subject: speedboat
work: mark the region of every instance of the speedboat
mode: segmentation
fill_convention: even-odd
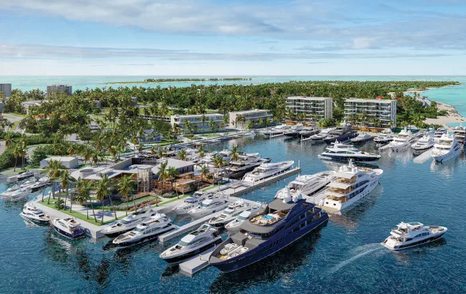
[[[176,228],[171,221],[165,214],[157,213],[157,214],[147,219],[143,222],[137,225],[136,228],[128,232],[122,234],[115,238],[112,242],[114,245],[124,247],[129,246],[151,240],[156,238],[160,235]]]
[[[284,199],[291,195],[293,197],[300,195],[304,196],[311,196],[325,188],[330,182],[333,178],[335,173],[334,171],[325,171],[310,175],[301,175],[287,185],[287,187],[281,189],[276,193],[275,198]]]
[[[203,200],[199,205],[195,207],[188,211],[188,215],[195,219],[200,218],[205,216],[222,210],[228,206],[229,202],[227,198],[225,197],[215,197],[217,198],[207,199]]]
[[[411,145],[412,150],[413,148],[413,153],[416,155],[418,155],[428,150],[434,146],[434,135],[432,134],[425,134],[425,135],[418,140],[418,141]]]
[[[196,230],[183,237],[177,244],[171,247],[164,251],[160,254],[160,258],[164,260],[169,263],[178,263],[183,261],[191,257],[195,256],[204,252],[214,247],[222,242],[222,238],[218,234],[217,229],[207,224],[204,224]]]
[[[380,159],[382,155],[364,152],[359,150],[353,146],[346,144],[342,144],[337,141],[332,145],[334,146],[327,147],[325,151],[319,155],[319,158],[329,160],[342,161],[346,161],[350,160],[367,162],[368,161],[375,161]]]
[[[349,208],[361,200],[373,191],[378,184],[383,171],[382,169],[371,169],[358,167],[354,166],[353,161],[350,161],[348,165],[341,166],[337,172],[336,172],[334,180],[328,185],[328,188],[325,193],[325,198],[322,202],[322,206],[325,210],[339,212]]]
[[[42,177],[36,182],[30,185],[31,192],[35,192],[49,185],[50,185],[50,179],[47,177]]]
[[[27,172],[20,173],[20,174],[8,177],[7,180],[8,183],[12,183],[25,180],[26,179],[34,176],[34,173],[31,171],[25,171]]]
[[[374,139],[374,136],[371,135],[367,133],[360,133],[355,137],[351,139],[350,138],[351,143],[356,144],[361,144],[365,143]]]
[[[215,227],[222,227],[226,224],[231,221],[239,214],[247,208],[243,200],[238,200],[231,204],[226,208],[223,210],[221,214],[213,217],[208,221],[208,224]]]
[[[308,234],[324,225],[328,220],[328,215],[324,211],[310,203],[299,197],[294,198],[280,199],[276,199],[271,202],[259,213],[245,221],[240,226],[240,230],[232,235],[214,250],[209,259],[209,264],[217,268],[223,272],[234,272],[258,262],[279,252]]]
[[[411,132],[411,131],[406,128],[404,128],[398,135],[394,137],[393,141],[387,145],[392,151],[397,152],[404,151],[408,149],[416,140],[416,138]]]
[[[150,217],[154,216],[158,213],[149,206],[147,207],[138,209],[133,213],[125,217],[120,220],[114,222],[108,226],[101,230],[101,232],[108,237],[115,237],[119,235],[129,231],[135,228],[139,224],[146,220]]]
[[[56,218],[52,220],[52,226],[55,231],[55,232],[64,237],[70,239],[77,239],[85,236],[86,232],[85,231],[81,226],[79,222],[78,222],[73,218]]]
[[[328,144],[332,143],[336,141],[343,142],[347,141],[355,137],[358,135],[356,131],[352,129],[351,125],[346,125],[338,127],[336,129],[332,130],[329,131],[328,135],[324,138],[324,142]]]
[[[20,214],[21,217],[26,220],[29,221],[42,225],[49,224],[50,219],[48,215],[47,215],[41,210],[34,206],[32,203],[29,202],[24,205],[22,212]]]
[[[419,222],[412,222],[408,223],[402,222],[390,231],[390,236],[386,238],[382,244],[385,247],[391,250],[398,251],[425,244],[435,241],[441,238],[446,233],[448,229],[442,226],[426,226]]]
[[[437,162],[444,162],[456,157],[461,153],[462,147],[453,135],[449,134],[445,134],[439,138],[435,140],[434,149],[433,147],[432,155],[433,159]]]
[[[232,220],[225,225],[225,228],[230,234],[238,232],[242,223],[247,220],[253,216],[261,210],[260,206],[256,207],[254,207],[250,209],[243,211]]]
[[[257,167],[251,172],[246,174],[243,178],[243,182],[254,184],[258,182],[262,181],[274,176],[283,173],[293,167],[294,161],[282,161],[284,162],[272,163],[264,163]]]

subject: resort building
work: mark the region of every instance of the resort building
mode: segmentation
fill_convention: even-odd
[[[391,127],[396,127],[397,100],[379,99],[371,99],[349,98],[345,100],[344,108],[345,120],[350,123],[357,125],[362,125],[372,127],[380,127],[384,128]]]
[[[12,86],[10,83],[4,83],[0,84],[0,97],[3,98],[9,98],[11,96]]]
[[[64,168],[69,169],[75,169],[80,165],[79,161],[77,157],[69,156],[50,156],[40,161],[40,168],[47,168],[51,160],[58,161]]]
[[[23,108],[27,115],[28,114],[29,114],[31,109],[35,107],[37,107],[46,102],[48,101],[46,100],[32,100],[28,101],[25,101],[21,103],[22,108]]]
[[[69,96],[72,95],[72,86],[66,85],[51,85],[47,86],[47,94],[48,96],[56,94],[65,94]]]
[[[220,130],[224,128],[224,115],[216,113],[211,114],[187,115],[172,115],[170,118],[170,123],[173,128],[177,127],[184,132],[201,133],[216,131]]]
[[[293,96],[286,99],[286,106],[289,111],[293,116],[294,119],[298,120],[313,121],[315,122],[321,119],[331,119],[333,116],[333,99],[330,97],[313,97],[297,96]]]
[[[242,130],[254,128],[259,127],[266,126],[267,120],[269,123],[272,121],[273,115],[267,110],[254,109],[254,110],[231,112],[229,114],[229,127]]]

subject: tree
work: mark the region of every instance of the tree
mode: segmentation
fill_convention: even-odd
[[[224,166],[224,161],[222,157],[217,154],[217,155],[214,156],[213,161],[214,165],[216,168],[220,168]]]
[[[110,206],[112,206],[111,198],[109,188],[110,190],[110,181],[107,175],[104,175],[101,180],[97,185],[96,196],[98,200],[102,203],[105,199],[107,196],[110,202]],[[101,222],[103,225],[103,219],[104,217],[103,210],[102,208],[102,213]],[[115,220],[116,218],[116,212],[115,214]]]
[[[76,200],[82,205],[88,201],[90,200],[90,192],[92,188],[91,182],[83,180],[82,178],[79,178],[76,184]],[[97,221],[93,204],[91,202],[91,206],[93,213],[95,222],[96,221],[97,223]],[[89,218],[88,215],[88,209],[86,209],[87,216],[86,214],[87,219]]]
[[[118,183],[118,189],[119,193],[123,196],[127,205],[126,214],[127,215],[128,214],[129,206],[129,195],[133,193],[135,186],[135,182],[130,175],[125,176],[121,177]]]
[[[181,149],[177,154],[178,159],[182,160],[186,160],[187,156],[187,153],[185,149]]]
[[[168,167],[167,171],[167,175],[171,182],[171,187],[173,187],[173,185],[175,181],[175,180],[178,175],[179,174],[177,169],[174,167]]]
[[[233,161],[237,161],[239,158],[239,149],[237,145],[234,145],[231,151],[231,158]]]
[[[51,187],[52,193],[52,198],[55,198],[55,191],[56,181],[59,177],[61,172],[61,170],[63,167],[61,163],[59,161],[55,160],[50,160],[47,167],[46,168],[47,174],[52,183],[52,189]],[[50,197],[48,197],[48,203],[50,203]]]
[[[70,174],[68,170],[66,169],[64,170],[62,170],[60,174],[60,183],[62,188],[65,189],[66,193],[66,199],[70,198],[69,197],[69,192],[70,178]],[[69,199],[70,203],[70,211],[72,211],[72,200],[71,198]],[[66,200],[65,201],[66,203]]]

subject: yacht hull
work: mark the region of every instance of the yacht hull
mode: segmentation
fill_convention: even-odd
[[[55,226],[52,226],[54,231],[55,232],[59,235],[63,237],[68,239],[73,240],[79,239],[84,237],[86,233],[84,229],[82,229],[77,232],[73,234],[71,234]]]
[[[51,222],[48,220],[44,220],[33,218],[27,216],[22,213],[20,213],[20,216],[25,220],[34,223],[38,225],[47,225]]]
[[[171,257],[160,257],[164,260],[169,263],[175,264],[180,263],[190,258],[198,255],[206,251],[215,247],[222,242],[221,236],[217,238],[213,240],[212,241],[212,242],[205,245],[192,251]]]
[[[461,148],[459,148],[455,150],[450,150],[448,153],[440,155],[432,155],[434,160],[437,162],[442,163],[452,159],[456,157],[460,154],[461,150]]]
[[[442,233],[437,234],[422,240],[417,241],[405,244],[394,246],[396,247],[390,247],[385,244],[385,242],[382,243],[383,246],[390,250],[395,251],[400,251],[423,245],[434,242],[442,238],[445,233],[446,232],[442,232]]]
[[[134,240],[130,240],[117,243],[112,242],[114,246],[123,247],[128,247],[148,242],[153,240],[158,239],[159,236],[175,229],[175,226],[171,226],[164,229],[162,229],[156,233],[149,236],[143,237],[139,239]]]
[[[359,156],[343,155],[339,155],[328,153],[322,153],[322,154],[318,156],[326,160],[331,160],[343,162],[347,162],[350,160],[361,162],[367,162],[376,161],[380,159],[380,156],[369,156],[371,155],[363,156]]]

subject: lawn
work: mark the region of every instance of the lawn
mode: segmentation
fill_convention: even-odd
[[[67,210],[57,210],[59,211],[86,222],[99,226],[101,226],[102,225],[99,219],[97,219],[97,223],[92,216],[88,218],[87,219],[86,215],[76,211],[71,211]],[[45,200],[40,202],[40,203],[46,206],[51,208],[56,209],[55,204],[56,199],[50,199],[50,203],[48,204],[46,199],[43,199]],[[113,219],[103,223],[103,225],[110,223],[114,221],[114,219]]]

